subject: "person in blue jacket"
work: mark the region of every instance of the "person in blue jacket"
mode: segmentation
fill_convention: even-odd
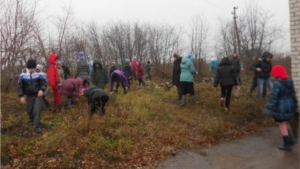
[[[218,65],[218,61],[217,58],[213,57],[215,58],[212,58],[209,64],[209,69],[211,73],[211,77],[213,84],[215,79],[215,78]]]
[[[180,74],[180,84],[182,97],[182,101],[181,105],[184,106],[186,103],[186,94],[190,93],[192,98],[193,103],[197,103],[195,96],[194,87],[194,76],[196,75],[196,71],[194,65],[192,61],[193,60],[193,56],[194,55],[190,54],[183,58],[182,59],[180,66],[181,73]]]
[[[283,142],[284,144],[279,146],[278,148],[282,150],[286,150],[290,151],[291,147],[294,142],[292,138],[292,133],[289,134],[287,126],[287,121],[288,121],[293,118],[295,114],[298,109],[298,103],[293,82],[292,80],[288,78],[286,71],[283,66],[279,65],[277,65],[273,67],[270,74],[276,78],[272,91],[271,96],[263,112],[264,115],[268,115],[272,113],[272,117],[273,117],[275,121],[279,123],[279,127],[283,138]]]

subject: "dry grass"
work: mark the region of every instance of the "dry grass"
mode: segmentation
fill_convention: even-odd
[[[9,94],[1,94],[1,123],[1,165],[10,168],[108,168],[154,168],[157,162],[167,156],[175,153],[179,148],[199,148],[212,145],[222,141],[235,139],[245,135],[253,133],[262,127],[274,124],[269,118],[262,117],[261,112],[263,103],[250,100],[247,94],[248,85],[246,83],[242,88],[243,94],[237,99],[232,97],[231,112],[227,114],[218,104],[220,89],[214,90],[210,84],[196,84],[196,95],[200,102],[199,104],[193,104],[189,97],[186,107],[181,107],[176,95],[175,86],[169,90],[163,89],[154,83],[150,83],[146,88],[139,88],[134,85],[126,96],[120,93],[111,97],[107,109],[107,115],[94,114],[89,122],[86,100],[82,97],[75,107],[60,113],[52,113],[48,111],[43,111],[41,121],[43,130],[41,134],[35,134],[31,125],[27,123],[27,116],[23,107],[18,104],[18,100],[15,93]]]

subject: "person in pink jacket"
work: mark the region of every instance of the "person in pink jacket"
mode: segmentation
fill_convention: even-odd
[[[67,98],[67,102],[66,106],[68,107],[72,107],[73,105],[73,97],[77,98],[75,99],[77,100],[81,94],[83,88],[84,82],[85,81],[81,78],[80,77],[76,78],[72,78],[68,79],[63,83],[62,88],[62,95],[66,96]]]

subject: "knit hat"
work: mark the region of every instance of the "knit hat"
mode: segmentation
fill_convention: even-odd
[[[78,58],[80,61],[85,60],[84,53],[82,51],[78,53]]]
[[[35,60],[33,59],[29,59],[26,64],[26,65],[28,69],[35,68],[36,68],[37,64]]]
[[[283,80],[284,80],[288,79],[288,76],[285,69],[282,65],[275,65],[273,68],[272,66],[271,75],[277,78],[279,78]]]
[[[193,54],[187,54],[189,55],[185,56],[191,60],[195,59],[194,58]]]

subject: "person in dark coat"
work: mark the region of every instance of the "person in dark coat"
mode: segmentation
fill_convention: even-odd
[[[88,104],[90,108],[90,113],[93,114],[98,109],[100,109],[100,115],[104,115],[105,113],[105,106],[109,99],[109,95],[103,90],[97,87],[91,87],[93,88],[88,88],[84,90],[84,95],[88,100]]]
[[[224,57],[221,61],[217,69],[216,75],[214,83],[214,87],[217,87],[220,83],[221,91],[220,105],[223,107],[224,107],[226,112],[229,110],[230,106],[231,93],[234,86],[235,86],[238,84],[237,79],[235,76],[235,72],[228,57]],[[224,103],[225,101],[225,105]]]
[[[90,81],[89,72],[89,68],[83,52],[79,52],[78,57],[79,60],[77,64],[75,78],[79,77],[83,79],[84,81],[84,87],[87,87],[88,86]]]
[[[147,61],[146,68],[146,72],[147,74],[146,81],[147,79],[152,80],[151,71],[152,67],[151,69],[152,66],[150,62],[151,61]]]
[[[298,109],[298,103],[295,90],[294,85],[292,80],[288,78],[286,71],[283,66],[279,65],[277,65],[273,67],[271,71],[271,75],[275,77],[276,79],[274,83],[274,87],[273,87],[271,96],[263,112],[264,115],[268,115],[272,113],[272,117],[273,117],[275,121],[279,123],[279,127],[282,135],[283,141],[284,144],[277,147],[281,150],[286,150],[290,151],[292,146],[295,142],[293,142],[292,135],[292,133],[289,133],[287,126],[287,121],[288,121],[294,117],[294,115]]]
[[[68,107],[72,107],[73,105],[73,98],[75,97],[77,101],[79,97],[84,84],[84,80],[82,78],[78,77],[79,78],[72,78],[68,79],[63,83],[61,92],[63,93],[61,94],[67,97],[67,102],[66,106]]]
[[[173,56],[174,60],[173,65],[172,83],[172,84],[176,86],[178,98],[179,101],[180,99],[181,101],[182,97],[180,86],[180,75],[181,73],[180,66],[182,58],[182,57],[177,54],[174,54]]]
[[[110,82],[110,94],[113,94],[113,89],[114,83],[116,83],[116,87],[115,91],[118,91],[118,89],[121,83],[121,86],[122,84],[124,94],[127,94],[128,86],[128,81],[127,77],[126,77],[124,72],[120,70],[116,70],[111,73]]]
[[[37,65],[35,60],[31,59],[29,59],[26,64],[28,71],[25,72],[27,73],[23,73],[19,76],[18,85],[18,95],[20,99],[20,103],[24,105],[25,103],[26,105],[26,111],[29,117],[29,122],[34,124],[36,134],[41,132],[40,124],[41,114],[42,99],[43,95],[47,88],[47,84],[46,77],[41,73],[37,73],[36,71],[36,67]],[[26,99],[25,101],[25,97],[26,95]]]
[[[258,88],[256,98],[261,97],[259,96],[263,95],[264,86],[267,86],[271,91],[273,86],[271,81],[270,80],[270,74],[272,67],[271,61],[273,56],[270,52],[264,52],[262,56],[262,61],[258,61],[254,64],[251,66],[251,70],[257,71],[256,72],[257,78],[257,82]]]
[[[102,64],[101,61],[96,59],[97,60],[94,60],[93,64],[93,68],[91,76],[91,82],[96,86],[104,90],[105,86],[108,82],[108,75],[106,69]]]
[[[254,91],[257,86],[257,71],[254,71],[254,75],[252,81],[249,91],[249,96],[251,96],[253,91]],[[265,98],[267,93],[266,90],[266,85],[264,85],[263,92],[263,98]],[[258,58],[258,61],[262,61],[262,59],[260,58]],[[251,71],[251,68],[250,69]]]
[[[128,86],[129,84],[128,88],[130,88],[130,82],[133,76],[133,70],[132,70],[130,65],[130,61],[131,60],[127,59],[126,58],[125,63],[123,67],[123,73],[124,71],[126,78],[127,76],[128,82]]]
[[[237,77],[238,85],[241,85],[241,76],[240,74],[242,69],[243,71],[243,64],[239,57],[238,56],[237,52],[233,52],[233,54],[230,60],[232,66],[235,74],[236,79]]]
[[[71,74],[68,66],[62,61],[61,60],[63,72],[64,72],[64,78],[63,76],[64,80],[68,79],[69,76],[71,76]]]

